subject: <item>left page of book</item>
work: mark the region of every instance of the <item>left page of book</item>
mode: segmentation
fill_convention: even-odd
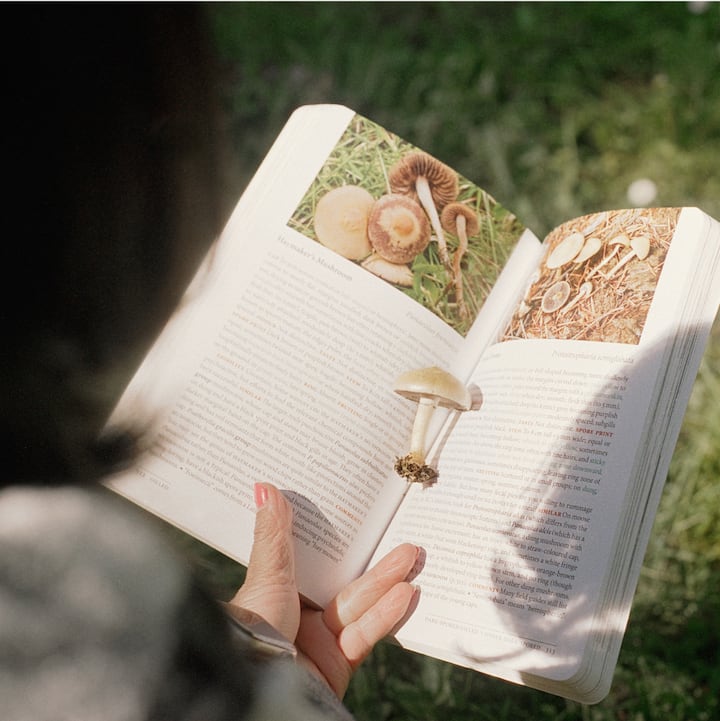
[[[420,253],[403,266],[403,278],[389,278],[364,264],[369,248],[352,251],[352,237],[337,245],[340,229],[324,235],[318,219],[320,202],[335,187],[353,187],[349,226],[357,222],[358,209],[387,193],[387,164],[410,149],[381,128],[340,106],[309,106],[296,111],[273,146],[178,309],[125,392],[110,422],[119,423],[152,417],[148,448],[135,467],[109,481],[109,487],[243,564],[248,562],[254,520],[253,483],[265,481],[277,484],[294,506],[298,577],[301,593],[321,606],[363,570],[406,489],[406,483],[389,470],[408,440],[415,409],[392,391],[393,380],[408,368],[435,365],[451,368],[463,344],[469,318],[446,301],[447,291],[432,297],[420,276],[433,270],[427,256]],[[513,217],[473,189],[491,213],[493,234],[505,233],[509,240],[497,254],[498,269],[521,231]],[[475,315],[474,288],[468,284],[464,297]]]

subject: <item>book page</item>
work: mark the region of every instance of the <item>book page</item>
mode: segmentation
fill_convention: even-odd
[[[364,262],[374,254],[370,246],[359,253],[336,244],[345,231],[336,226],[328,238],[319,232],[318,209],[332,179],[343,192],[350,185],[361,200],[389,195],[363,179],[374,194],[349,182],[345,169],[336,180],[339,163],[350,150],[355,173],[360,151],[368,155],[367,176],[376,165],[382,183],[390,161],[413,150],[382,129],[344,109],[332,108],[327,117],[317,111],[297,115],[292,133],[285,132],[239,205],[182,309],[149,355],[121,402],[113,421],[154,414],[153,442],[137,467],[110,482],[110,487],[242,563],[248,563],[254,518],[253,483],[265,481],[277,484],[294,507],[297,572],[301,593],[322,606],[363,569],[407,488],[392,470],[395,458],[406,451],[416,407],[391,391],[395,378],[410,368],[436,365],[452,370],[471,325],[523,229],[516,220],[479,189],[463,181],[457,189],[475,200],[485,220],[467,246],[473,259],[492,256],[493,262],[477,287],[468,278],[463,287],[466,313],[448,300],[458,288],[446,279],[447,266],[418,250],[402,267],[414,279],[411,285],[379,275]],[[359,207],[355,199],[343,219],[357,225]],[[426,251],[437,253],[437,244],[430,242],[430,226],[427,220]],[[416,202],[411,208],[418,218],[424,212]],[[456,239],[447,231],[451,250]]]
[[[524,341],[494,345],[472,377],[483,392],[483,406],[479,411],[462,413],[440,453],[438,483],[430,488],[411,488],[378,553],[403,539],[415,541],[425,549],[424,565],[417,580],[422,587],[419,606],[397,636],[400,642],[464,665],[471,665],[519,682],[519,670],[559,679],[574,674],[580,663],[587,636],[577,632],[592,620],[588,608],[603,582],[607,548],[612,544],[617,518],[627,489],[628,469],[639,434],[635,409],[646,402],[647,387],[629,371],[639,361],[617,346],[595,350],[564,342],[560,356],[556,344],[543,341]]]
[[[176,387],[176,394],[158,426],[155,443],[131,478],[113,484],[126,494],[161,512],[163,516],[246,564],[254,517],[253,482],[270,481],[282,489],[295,507],[295,534],[298,550],[298,579],[330,579],[326,588],[314,581],[312,597],[320,603],[328,600],[327,593],[354,577],[365,564],[379,532],[385,527],[406,487],[402,480],[387,473],[409,437],[414,409],[391,391],[394,379],[410,365],[449,365],[461,341],[458,335],[386,284],[288,229],[274,239],[263,239],[266,252],[246,286],[236,288],[231,301],[213,306],[213,316],[220,325]],[[184,345],[193,346],[198,336],[189,325]],[[183,355],[184,346],[176,344],[176,353]]]
[[[587,266],[571,268],[579,277],[564,276],[576,287],[590,279],[600,294],[577,321],[570,312],[545,311],[534,324],[526,306],[536,302],[530,289],[500,342],[488,350],[471,378],[482,390],[482,408],[461,414],[439,449],[439,483],[429,488],[411,487],[377,554],[405,539],[425,547],[425,560],[417,570],[421,594],[418,607],[396,636],[407,647],[518,682],[553,689],[571,677],[586,674],[596,695],[609,680],[595,678],[614,665],[644,549],[687,398],[718,302],[717,275],[717,238],[706,263],[697,263],[708,223],[694,210],[630,211],[621,218],[621,231],[648,233],[652,252],[613,271],[624,255],[609,249],[615,259],[599,253]],[[564,278],[554,267],[548,280],[541,271],[533,282],[553,286]],[[599,668],[587,672],[594,642],[601,644]],[[575,230],[562,226],[547,255]],[[575,321],[587,340],[557,339],[564,333],[576,335]],[[604,217],[615,239],[617,215]],[[580,220],[597,233],[597,215]],[[605,261],[604,274],[592,270]],[[674,418],[657,426],[659,416]],[[684,337],[695,339],[684,348]]]

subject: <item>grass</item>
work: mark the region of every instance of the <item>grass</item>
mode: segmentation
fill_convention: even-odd
[[[227,108],[236,140],[238,194],[293,108],[304,103],[341,102],[440,158],[487,191],[542,236],[563,221],[587,212],[628,206],[627,188],[634,179],[649,178],[658,188],[652,205],[697,205],[720,219],[720,4],[711,4],[702,12],[692,12],[686,3],[242,3],[212,5],[218,44],[226,61]],[[597,706],[585,707],[381,644],[355,676],[346,700],[358,719],[530,720],[710,721],[720,713],[720,329],[717,323],[691,400],[649,546],[611,695]],[[201,558],[209,579],[217,575],[217,558]]]

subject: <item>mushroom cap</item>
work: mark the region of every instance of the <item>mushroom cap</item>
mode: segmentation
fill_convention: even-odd
[[[395,380],[394,391],[400,395],[411,400],[418,401],[422,399],[429,399],[440,406],[457,410],[469,410],[472,404],[472,398],[469,389],[456,377],[444,370],[436,366],[406,371]]]
[[[412,287],[414,278],[411,268],[406,264],[393,263],[374,253],[361,263],[362,267],[379,277],[391,283],[405,287]]]
[[[426,248],[430,241],[430,225],[427,217],[419,203],[408,197],[396,194],[390,194],[379,197],[374,203],[369,216],[367,230],[370,244],[375,252],[389,262],[402,264],[409,262]]]
[[[602,246],[602,241],[596,236],[592,236],[586,240],[580,252],[574,257],[573,262],[577,264],[584,262],[596,254]]]
[[[473,210],[463,203],[457,202],[451,202],[444,207],[440,216],[442,225],[447,232],[458,233],[457,222],[458,216],[463,216],[466,221],[466,234],[469,238],[473,236],[479,231],[479,224],[477,215]]]
[[[348,259],[356,260],[366,257],[372,250],[367,234],[368,219],[374,200],[373,196],[365,189],[355,185],[345,185],[331,190],[321,197],[317,204],[314,216],[314,229],[320,243]]]
[[[645,235],[641,235],[631,239],[630,244],[636,254],[638,259],[643,260],[648,256],[650,248],[650,242],[649,237]]]
[[[559,268],[572,260],[576,257],[583,247],[585,241],[583,233],[575,232],[569,235],[560,242],[551,252],[548,256],[546,262],[546,267],[550,269]]]
[[[428,154],[421,151],[416,151],[408,154],[395,163],[389,171],[389,181],[391,192],[416,197],[415,183],[418,177],[425,177],[429,185],[433,200],[437,208],[442,209],[446,204],[456,200],[459,190],[459,184],[457,174],[448,166]]]
[[[571,290],[570,284],[567,281],[561,280],[551,286],[544,294],[541,304],[542,311],[546,313],[551,313],[556,311],[562,307],[569,298]]]

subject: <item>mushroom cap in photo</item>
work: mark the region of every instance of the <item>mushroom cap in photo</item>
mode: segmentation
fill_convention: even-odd
[[[370,243],[377,254],[393,263],[408,263],[429,245],[431,233],[428,219],[420,204],[405,195],[389,194],[380,197],[373,205],[368,222],[368,235]]]
[[[570,284],[564,280],[560,280],[551,286],[545,293],[542,299],[541,308],[544,313],[552,313],[558,310],[568,301],[571,291]]]
[[[443,208],[441,215],[441,222],[445,231],[457,234],[459,226],[458,221],[460,217],[465,218],[465,233],[466,237],[472,237],[479,231],[479,224],[477,215],[473,210],[463,203],[459,202],[451,202]]]
[[[319,242],[342,256],[351,260],[359,260],[370,254],[371,248],[367,233],[367,226],[370,210],[375,201],[372,195],[362,187],[354,185],[346,185],[329,190],[319,199],[314,215],[314,229]]]
[[[560,242],[552,251],[546,259],[546,267],[550,269],[555,269],[561,267],[572,260],[580,253],[583,248],[585,241],[584,235],[578,232],[574,232],[569,235]]]

